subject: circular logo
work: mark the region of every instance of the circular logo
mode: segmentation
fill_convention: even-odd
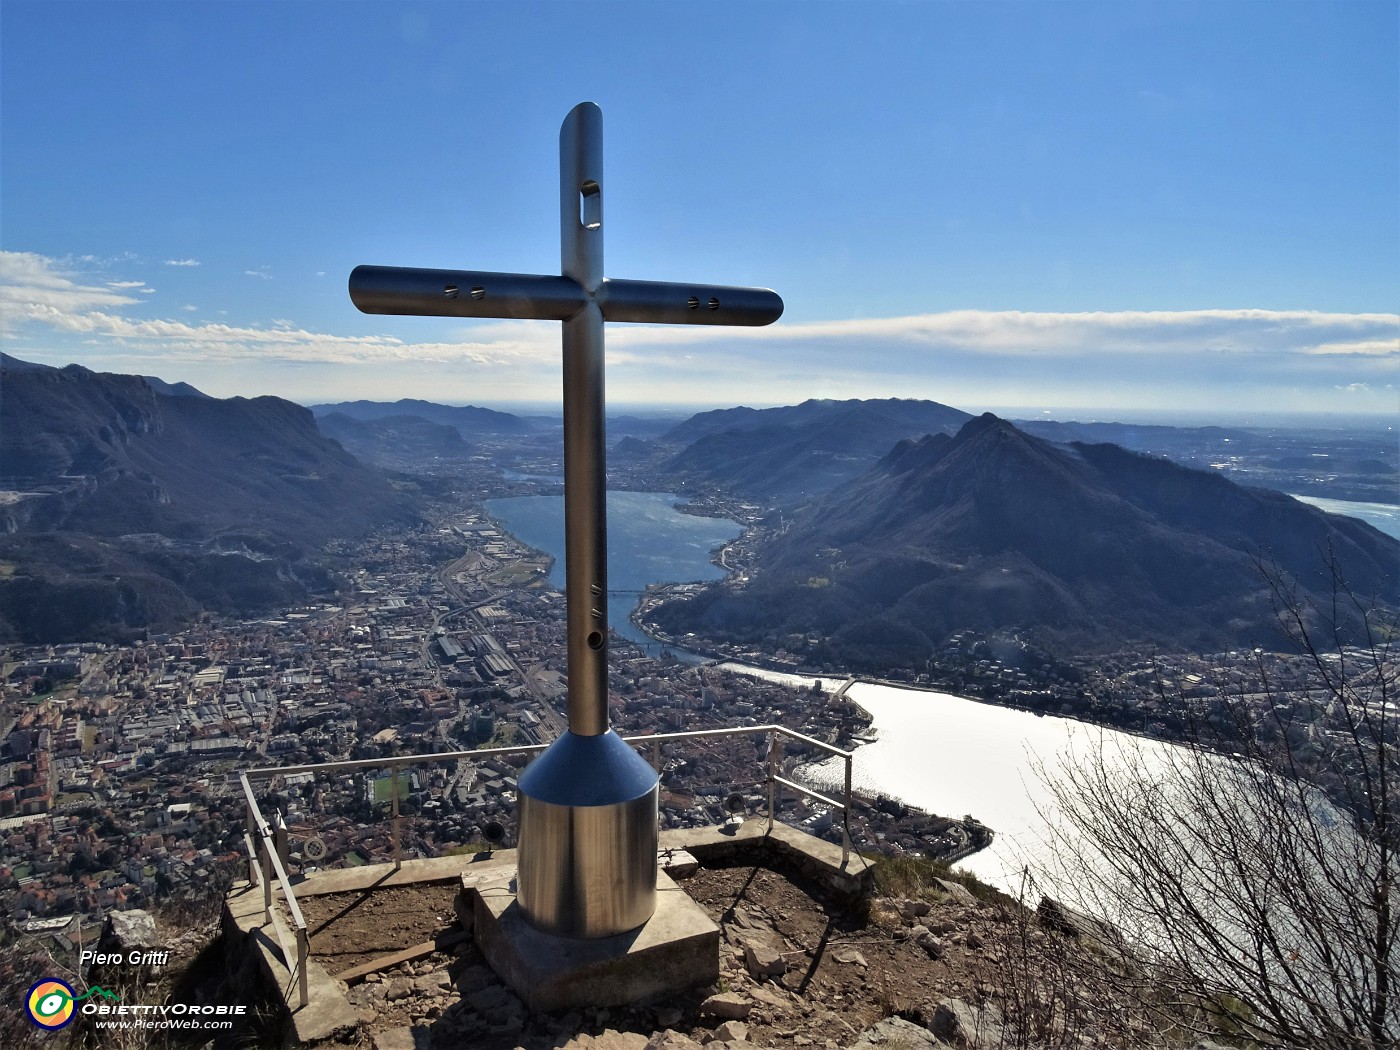
[[[64,981],[54,978],[45,978],[32,985],[26,998],[26,1009],[30,1020],[38,1027],[50,1030],[61,1029],[71,1022],[75,1013],[75,991]]]

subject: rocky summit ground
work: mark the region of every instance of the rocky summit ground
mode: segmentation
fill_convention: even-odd
[[[951,880],[930,879],[913,895],[838,901],[789,872],[748,865],[702,869],[682,885],[723,928],[719,983],[650,1003],[556,1014],[533,1013],[497,979],[465,936],[450,948],[344,985],[361,1018],[364,1044],[380,1050],[470,1047],[479,1050],[689,1050],[700,1045],[726,1050],[749,1046],[818,1048],[822,1050],[918,1050],[922,1047],[1106,1048],[1207,1046],[1185,1032],[1165,1035],[1082,975],[1093,969],[1067,966],[1064,938],[1040,928],[1031,912]],[[332,923],[312,945],[320,958],[358,956],[398,914],[434,917],[442,930],[452,925],[442,902],[442,886],[399,889],[378,915],[336,930]],[[328,916],[345,905],[327,896],[315,906]],[[412,934],[430,940],[434,931],[421,923]]]

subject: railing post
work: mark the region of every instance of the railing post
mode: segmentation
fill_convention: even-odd
[[[300,1006],[304,1008],[308,1005],[309,998],[308,983],[309,939],[307,929],[303,926],[298,928],[296,932],[297,948],[297,961],[299,977],[299,994]]]
[[[261,872],[257,860],[256,848],[252,836],[245,833],[244,839],[245,849],[247,856],[248,883],[250,888],[257,888],[261,882]]]
[[[776,731],[769,734],[769,743],[767,769],[767,800],[768,818],[767,831],[771,832],[774,826],[778,796],[780,788],[776,780],[777,771],[780,758],[781,744],[780,736]]]
[[[850,754],[844,760],[845,767],[844,778],[842,839],[842,868],[845,868],[851,847],[850,826],[852,787],[852,778],[853,758]]]
[[[273,871],[267,838],[260,829],[257,838],[264,894],[265,922],[270,924],[272,920],[272,893]]]
[[[392,823],[392,841],[394,865],[396,871],[401,869],[402,860],[401,855],[401,837],[399,791],[399,764],[394,762],[391,767]]]
[[[289,854],[288,831],[282,812],[277,811],[274,816],[274,843],[277,854],[285,871],[289,864]]]
[[[254,822],[254,816],[251,804],[245,804],[245,841],[250,845],[255,841],[256,829]],[[248,879],[250,886],[256,886],[258,882],[258,864],[255,851],[249,853],[248,862]]]
[[[651,749],[652,764],[653,768],[659,775],[661,771],[661,745],[659,741],[653,741]]]

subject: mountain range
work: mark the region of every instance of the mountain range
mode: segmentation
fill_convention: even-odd
[[[387,416],[370,419],[357,419],[338,412],[318,417],[316,423],[323,434],[337,441],[355,456],[367,462],[379,462],[397,459],[401,460],[464,459],[478,450],[464,441],[457,427],[430,421],[417,416]]]
[[[416,417],[430,422],[453,427],[465,438],[475,435],[490,434],[507,435],[529,433],[532,428],[527,421],[513,414],[474,406],[452,406],[416,399],[403,399],[393,402],[381,402],[364,400],[310,405],[310,410],[318,419],[333,414],[364,421],[379,420],[391,417]]]
[[[935,402],[903,399],[863,400],[810,400],[799,405],[765,409],[738,408],[699,413],[659,436],[647,435],[646,449],[630,444],[625,451],[628,466],[645,466],[662,476],[663,484],[689,490],[723,489],[757,502],[804,503],[869,469],[897,440],[940,432],[952,435],[971,415]],[[1400,478],[1393,435],[1377,431],[1269,427],[1170,426],[1106,421],[1058,421],[1039,418],[1012,421],[1028,434],[1057,442],[1110,443],[1219,473],[1245,484],[1343,500],[1394,503]]]
[[[56,369],[4,356],[0,363],[0,488],[7,491],[0,509],[0,634],[32,641],[91,636],[175,622],[203,608],[241,614],[293,603],[328,580],[314,553],[326,539],[363,533],[378,524],[418,520],[413,504],[386,479],[320,433],[310,410],[275,397],[217,399],[139,376],[94,372],[76,365]]]
[[[1335,556],[1355,594],[1400,605],[1400,543],[1357,520],[1324,513],[1281,493],[1238,485],[1223,477],[1107,444],[1052,443],[987,413],[964,424],[954,437],[943,433],[902,440],[869,469],[799,512],[758,551],[757,570],[745,586],[716,584],[695,596],[662,606],[655,618],[668,630],[764,644],[792,644],[795,638],[820,639],[812,656],[854,668],[920,667],[943,639],[956,630],[1019,631],[1064,646],[1109,650],[1136,644],[1203,651],[1274,642],[1271,593],[1260,569],[1276,571],[1316,601],[1330,597],[1327,552]]]
[[[895,399],[831,401],[813,399],[799,405],[770,409],[733,408],[697,414],[662,436],[661,442],[686,445],[683,450],[658,465],[682,487],[722,487],[738,494],[780,502],[802,502],[861,474],[899,439],[931,433],[951,433],[972,417],[968,413],[931,401]]]

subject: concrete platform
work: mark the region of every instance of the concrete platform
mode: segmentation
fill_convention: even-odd
[[[291,931],[277,929],[280,900],[275,904],[273,923],[267,922],[263,906],[263,891],[244,882],[235,884],[226,897],[223,917],[224,929],[236,954],[240,945],[252,954],[272,988],[281,990],[286,998],[288,1038],[297,1045],[349,1040],[359,1028],[360,1018],[347,1001],[336,982],[315,959],[308,960],[308,1001],[305,1007],[299,1006],[298,983],[294,973],[295,959],[284,958],[283,941],[289,938]]]
[[[514,862],[516,851],[512,849],[461,856],[445,856],[436,858],[405,860],[397,870],[392,863],[380,863],[345,868],[320,870],[308,875],[292,877],[293,890],[298,899],[315,896],[357,891],[367,891],[437,882],[457,882],[465,872],[480,864],[498,864],[504,861]]]
[[[585,1005],[620,1005],[718,981],[719,928],[665,873],[658,876],[658,911],[642,929],[619,937],[590,941],[548,937],[524,923],[511,888],[516,866],[515,850],[499,850],[493,854],[406,860],[398,870],[391,863],[319,871],[293,882],[298,898],[451,881],[464,887],[457,912],[498,975],[534,1009],[556,1010]],[[225,898],[224,922],[235,956],[243,955],[284,998],[290,1040],[307,1045],[352,1040],[361,1020],[337,983],[314,957],[309,963],[309,1006],[297,1009],[297,984],[284,956],[283,942],[292,943],[278,901],[271,924],[264,918],[261,889],[238,883]],[[687,851],[702,864],[782,862],[844,894],[868,892],[873,871],[862,857],[851,852],[843,864],[840,847],[779,823],[769,830],[765,818],[750,818],[739,828],[707,827],[662,831],[660,838],[662,867],[681,860]]]
[[[769,828],[766,817],[751,817],[736,829],[723,825],[663,830],[658,843],[663,856],[670,850],[686,850],[703,864],[722,863],[739,858],[787,862],[835,892],[854,896],[871,893],[873,886],[874,865],[855,851],[848,851],[843,862],[841,847],[779,822]]]
[[[652,917],[640,929],[605,938],[575,939],[545,934],[528,924],[515,897],[515,866],[505,863],[462,875],[463,891],[472,901],[475,942],[496,974],[534,1010],[555,1011],[585,1006],[608,1006],[635,1003],[719,980],[719,926],[663,872],[658,872],[657,907]]]

